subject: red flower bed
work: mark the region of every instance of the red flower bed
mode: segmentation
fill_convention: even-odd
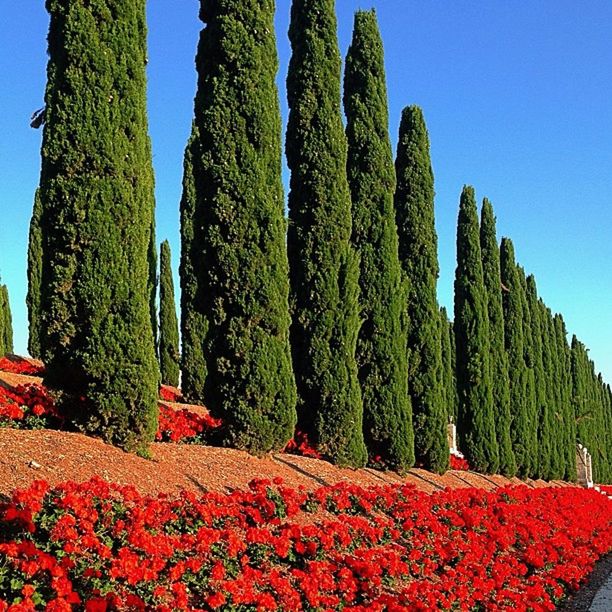
[[[62,429],[65,420],[54,404],[53,400],[42,386],[33,384],[19,386],[14,389],[10,390],[0,386],[0,427],[10,427],[24,429],[36,429],[47,428]],[[180,410],[175,410],[164,404],[160,404],[159,411],[159,425],[155,440],[174,442],[201,443],[205,441],[206,434],[220,425],[220,421],[209,416],[202,416],[186,409]]]
[[[52,427],[57,428],[63,424],[63,419],[57,410],[52,400],[43,387],[33,384],[19,386],[12,390],[0,386],[0,427],[5,426],[28,429],[36,429]]]
[[[612,496],[612,485],[599,485],[599,487],[600,491],[610,496]]]
[[[16,374],[19,374],[33,376],[42,376],[44,373],[44,367],[39,365],[34,364],[27,360],[19,357],[2,357],[0,360],[0,371]]]
[[[552,610],[564,593],[577,587],[599,557],[612,549],[611,504],[604,496],[588,489],[511,487],[490,492],[475,489],[447,490],[429,496],[408,485],[365,489],[348,485],[327,486],[309,494],[266,481],[253,482],[250,491],[219,494],[142,497],[133,489],[95,480],[82,484],[67,483],[52,489],[40,480],[25,491],[15,491],[11,501],[0,506],[0,610],[29,610],[46,605],[48,610],[69,610],[77,604],[90,611],[117,609],[168,611],[174,609],[217,610],[342,610],[351,612],[449,609],[526,610]],[[318,522],[293,519],[322,509],[338,516]]]

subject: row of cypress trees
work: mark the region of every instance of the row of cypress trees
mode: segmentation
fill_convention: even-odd
[[[437,471],[445,471],[449,460],[442,378],[441,327],[436,291],[438,269],[429,142],[421,110],[410,106],[403,113],[397,156],[394,166],[389,135],[383,48],[375,13],[358,11],[346,63],[343,98],[347,129],[342,125],[340,62],[333,0],[293,1],[289,36],[293,50],[287,81],[289,116],[286,138],[287,163],[291,171],[288,229],[284,222],[280,159],[280,117],[275,79],[277,65],[272,2],[203,3],[200,15],[204,22],[196,62],[199,76],[192,133],[186,148],[181,213],[182,246],[181,267],[182,384],[186,398],[204,403],[224,421],[223,443],[260,453],[284,447],[296,424],[330,460],[342,465],[362,466],[368,461],[403,470],[417,462]]]
[[[449,412],[450,419],[456,416],[460,446],[472,466],[479,471],[535,478],[576,480],[576,441],[586,445],[592,453],[595,478],[602,482],[610,480],[610,451],[612,447],[612,423],[610,409],[610,388],[596,372],[583,345],[574,337],[570,348],[567,341],[567,332],[562,315],[553,314],[538,295],[535,278],[517,264],[512,241],[503,237],[498,248],[494,213],[490,201],[483,199],[479,224],[473,187],[465,186],[461,196],[458,223],[454,334],[456,341],[456,386],[458,398],[457,413]]]
[[[10,305],[8,289],[6,285],[0,285],[0,357],[13,353],[14,349],[13,344],[13,330],[12,317]]]
[[[571,389],[565,389],[565,393],[571,393],[576,417],[576,433],[578,441],[588,448],[593,460],[593,478],[595,482],[612,482],[612,459],[610,451],[612,447],[612,429],[610,425],[612,418],[612,389],[603,379],[601,373],[596,374],[594,363],[588,356],[588,349],[573,335],[571,343]]]
[[[181,219],[181,380],[185,397],[206,404],[223,422],[218,442],[258,454],[283,448],[298,426],[330,460],[342,465],[376,464],[403,470],[416,463],[442,473],[450,461],[445,423],[457,420],[463,450],[477,470],[573,477],[572,399],[576,397],[563,328],[538,299],[534,282],[516,265],[509,240],[498,251],[492,207],[485,201],[479,226],[474,190],[466,186],[461,197],[458,230],[455,323],[451,324],[435,298],[438,268],[433,199],[434,191],[427,130],[420,108],[407,106],[402,115],[395,165],[391,150],[382,42],[374,11],[357,13],[346,64],[342,99],[334,0],[293,0],[289,35],[292,47],[287,86],[290,113],[285,146],[291,177],[286,224],[281,176],[281,121],[275,77],[278,69],[273,0],[201,1],[202,29],[196,59],[198,83],[191,134],[185,150]],[[51,20],[41,179],[30,231],[29,273],[30,353],[47,361],[47,379],[81,427],[125,448],[144,452],[155,431],[157,383],[179,383],[178,333],[168,243],[161,246],[159,334],[155,309],[156,271],[153,183],[145,104],[145,39],[144,0],[104,0],[90,6],[47,0]]]

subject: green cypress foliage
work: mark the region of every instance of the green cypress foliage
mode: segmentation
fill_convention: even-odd
[[[523,305],[523,323],[524,357],[526,368],[526,384],[525,389],[526,411],[528,422],[526,445],[527,443],[527,454],[525,458],[526,476],[537,479],[538,450],[537,445],[537,433],[538,429],[536,405],[535,376],[534,335],[532,327],[533,323],[531,313],[527,299],[527,288],[525,271],[521,266],[517,265],[521,298]]]
[[[159,326],[159,354],[161,377],[161,383],[177,387],[179,382],[179,344],[178,325],[175,302],[174,287],[171,265],[171,253],[169,244],[167,240],[161,244],[160,255],[160,302],[159,315],[160,319]]]
[[[144,451],[156,432],[158,371],[151,321],[148,281],[150,274],[148,255],[154,211],[154,201],[150,143],[147,131],[145,65],[147,60],[145,0],[101,0],[93,4],[47,0],[46,5],[50,15],[48,76],[40,187],[43,264],[41,273],[42,350],[47,366],[46,384],[63,393],[60,399],[67,409],[73,408],[80,427],[128,450]]]
[[[7,352],[5,344],[5,330],[4,332],[5,324],[5,316],[4,318],[5,307],[3,294],[0,287],[0,358],[5,356]]]
[[[510,388],[507,356],[505,346],[504,325],[499,251],[496,234],[496,222],[492,205],[488,199],[484,198],[481,211],[480,238],[484,284],[486,289],[490,350],[489,354],[497,441],[499,449],[499,473],[512,477],[516,472],[516,465],[510,436],[511,420],[510,397]]]
[[[586,446],[592,457],[593,463],[593,478],[595,482],[607,482],[611,476],[609,463],[610,449],[608,443],[606,416],[608,416],[605,395],[602,391],[604,384],[600,374],[596,375],[594,363],[588,356],[588,349],[574,335],[571,346],[571,355],[573,386],[573,397],[576,419],[577,441]]]
[[[204,396],[204,385],[207,374],[207,368],[204,356],[204,339],[208,332],[208,320],[202,313],[199,305],[203,303],[202,286],[196,271],[204,269],[203,252],[197,246],[201,244],[203,227],[201,219],[202,210],[196,207],[197,195],[194,160],[199,158],[199,141],[197,129],[194,123],[185,152],[183,171],[183,188],[180,206],[181,240],[181,253],[179,269],[181,292],[181,337],[182,341],[181,362],[181,388],[183,396],[188,400],[198,403]]]
[[[487,308],[487,294],[484,282],[483,268],[479,234],[479,225],[474,190],[471,186],[464,186],[460,201],[457,234],[457,265],[455,279],[455,326],[457,361],[457,385],[459,397],[459,416],[457,430],[462,450],[471,465],[478,471],[496,473],[499,467],[499,450],[496,434],[491,377],[489,327],[489,320]]]
[[[558,446],[557,459],[559,469],[555,476],[571,481],[576,481],[576,420],[572,403],[571,351],[568,344],[565,324],[561,315],[555,314],[550,333],[556,345],[555,394],[555,417],[554,422],[557,429],[556,442]]]
[[[510,386],[510,404],[512,415],[511,437],[518,473],[522,476],[528,475],[529,456],[529,432],[530,422],[526,407],[526,391],[527,371],[524,352],[523,323],[524,310],[520,282],[514,254],[514,248],[511,240],[507,238],[502,238],[500,248],[500,264],[502,287],[502,300],[504,313],[505,344],[508,357]]]
[[[0,288],[0,357],[14,352],[13,339],[13,332],[12,317],[8,289],[6,285],[2,285]]]
[[[596,381],[596,386],[598,406],[598,456],[596,462],[598,466],[597,475],[597,482],[607,482],[610,478],[611,465],[610,462],[610,448],[607,443],[607,429],[608,425],[607,418],[607,407],[602,374],[598,373]]]
[[[10,354],[14,354],[13,331],[12,315],[11,311],[8,288],[6,285],[3,285],[2,290],[4,302],[4,331],[3,329],[4,337],[4,343],[6,352]]]
[[[351,245],[352,226],[350,193],[346,174],[347,146],[340,110],[340,62],[333,0],[293,0],[289,36],[293,50],[287,80],[289,112],[286,140],[286,152],[290,175],[288,244],[293,311],[291,338],[299,401],[299,427],[308,433],[323,454],[339,465],[364,466],[367,456],[362,429],[363,409],[355,356],[359,327],[359,261]]]
[[[40,358],[41,354],[41,316],[40,309],[41,287],[42,252],[42,237],[40,225],[41,221],[42,207],[38,188],[35,194],[33,212],[30,222],[28,252],[28,288],[26,300],[28,311],[29,330],[28,351],[31,357]]]
[[[448,319],[447,311],[445,307],[441,307],[440,312],[440,328],[442,353],[443,375],[444,403],[445,410],[448,422],[456,423],[457,417],[457,397],[455,376],[454,349],[454,334],[452,324]]]
[[[193,237],[183,237],[198,255],[189,265],[196,275],[194,308],[202,317],[195,320],[195,336],[186,335],[185,345],[195,340],[201,344],[185,348],[189,359],[202,353],[206,362],[203,396],[199,397],[224,424],[220,432],[220,443],[257,454],[282,449],[294,433],[296,392],[292,372],[289,341],[289,291],[281,169],[281,124],[278,95],[275,79],[278,68],[273,19],[274,0],[235,2],[209,0],[201,2],[200,17],[203,23],[197,54],[198,87],[195,102],[195,131],[187,151],[183,200],[183,231],[190,223]],[[193,164],[193,178],[189,173],[189,164]]]
[[[356,354],[364,411],[364,435],[370,457],[378,457],[388,467],[402,471],[414,464],[414,441],[410,400],[408,395],[405,314],[407,286],[403,278],[398,256],[398,241],[393,205],[395,177],[391,145],[388,133],[388,114],[383,49],[375,12],[356,12],[353,37],[346,61],[344,88],[344,105],[347,122],[348,159],[347,172],[352,199],[353,245],[360,258],[360,294],[362,327],[359,334]]]
[[[156,303],[157,291],[157,256],[155,230],[155,219],[153,215],[150,227],[148,255],[148,281],[149,307],[152,326],[152,330],[154,341],[158,342],[157,307]],[[153,174],[151,176],[153,181]]]
[[[536,459],[535,470],[537,477],[547,480],[551,479],[551,463],[553,450],[552,443],[553,433],[551,419],[551,407],[548,402],[547,384],[545,374],[544,365],[545,353],[544,338],[548,333],[546,322],[542,320],[538,300],[537,288],[534,275],[530,275],[526,278],[527,302],[531,320],[533,357],[534,363],[533,367],[535,386],[534,392],[535,398],[535,412],[534,427],[536,435],[534,453]]]
[[[452,412],[453,416],[453,422],[457,424],[458,414],[458,406],[459,402],[457,386],[456,373],[456,341],[453,321],[449,321],[449,328],[448,330],[450,338],[451,352],[452,374],[453,388],[453,393],[452,404],[453,408]]]
[[[416,457],[419,464],[442,474],[449,467],[449,452],[447,434],[447,416],[444,399],[439,310],[436,294],[438,273],[437,244],[434,214],[434,180],[429,151],[429,139],[421,108],[410,105],[403,110],[399,132],[396,161],[397,186],[395,196],[395,210],[399,239],[399,255],[401,264],[409,282],[408,314],[408,387],[412,402]]]
[[[563,478],[566,458],[565,439],[566,420],[562,414],[560,380],[562,366],[558,352],[554,324],[551,312],[540,299],[538,305],[542,337],[542,363],[544,375],[544,383],[546,418],[539,421],[538,440],[540,447],[547,442],[550,448],[549,455],[549,467],[548,478],[553,479]],[[542,464],[542,455],[540,459]]]

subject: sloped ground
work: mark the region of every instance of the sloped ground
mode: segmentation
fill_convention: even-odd
[[[105,444],[100,440],[80,434],[47,430],[29,431],[0,428],[0,494],[7,494],[16,488],[26,487],[35,480],[43,479],[54,485],[67,480],[84,481],[95,475],[116,483],[133,485],[143,494],[176,493],[183,489],[198,492],[205,490],[225,492],[234,489],[246,487],[249,481],[255,478],[282,478],[285,485],[293,487],[304,486],[307,490],[344,481],[363,486],[408,482],[427,493],[446,488],[476,487],[488,490],[523,481],[497,476],[486,476],[466,471],[450,471],[441,476],[419,469],[413,469],[403,478],[392,472],[382,472],[370,469],[355,470],[338,468],[322,460],[280,453],[258,459],[238,450],[181,444],[157,443],[152,445],[152,459],[140,458]],[[20,384],[40,383],[40,378],[0,372],[0,383],[10,387]],[[572,486],[562,482],[526,481],[531,487],[559,486]],[[164,402],[175,408],[186,408],[205,412],[204,408]]]

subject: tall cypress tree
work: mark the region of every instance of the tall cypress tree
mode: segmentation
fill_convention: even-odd
[[[158,379],[150,307],[148,252],[153,222],[154,204],[150,142],[147,132],[145,64],[147,60],[145,0],[102,0],[94,4],[47,0],[46,5],[50,15],[48,75],[40,189],[43,264],[41,273],[42,353],[47,364],[46,385],[63,392],[61,399],[67,409],[72,407],[79,426],[129,450],[144,451],[156,432]]]
[[[511,437],[518,473],[522,476],[526,476],[528,472],[529,458],[529,433],[530,421],[527,411],[525,395],[527,375],[524,352],[523,323],[524,309],[521,295],[522,291],[515,259],[514,248],[511,240],[507,238],[502,238],[500,248],[500,263],[504,317],[505,344],[508,356],[510,387],[510,404],[512,415]]]
[[[549,479],[562,479],[565,471],[564,463],[566,459],[565,440],[565,430],[566,424],[561,411],[559,380],[561,364],[557,349],[557,343],[552,315],[551,311],[545,305],[541,298],[538,302],[542,336],[542,362],[544,377],[544,385],[546,413],[547,418],[539,421],[538,441],[540,448],[548,442],[550,450]]]
[[[12,354],[14,351],[13,336],[13,327],[8,288],[5,284],[0,289],[2,296],[3,307],[2,308],[3,326],[2,330],[4,350],[6,354]]]
[[[537,468],[538,464],[537,433],[538,429],[537,419],[536,400],[535,358],[534,341],[534,336],[532,316],[527,299],[527,288],[525,272],[523,266],[517,265],[517,270],[519,281],[520,294],[523,306],[523,319],[524,359],[526,367],[526,383],[525,390],[526,412],[528,421],[526,442],[527,446],[527,452],[525,459],[526,476],[533,478],[538,478]]]
[[[457,368],[456,357],[456,340],[454,326],[454,321],[449,321],[449,332],[451,348],[452,373],[453,381],[453,389],[454,393],[453,404],[453,422],[457,424],[458,416],[458,408],[459,400],[457,386],[456,372]]]
[[[537,288],[534,275],[530,275],[526,278],[527,298],[527,304],[530,312],[533,348],[535,391],[535,417],[534,428],[536,433],[534,454],[536,458],[535,472],[538,477],[547,480],[551,478],[551,463],[554,450],[552,446],[553,431],[551,420],[551,414],[552,410],[548,402],[547,385],[544,366],[546,348],[544,339],[548,334],[546,322],[542,320],[538,300]]]
[[[289,340],[289,291],[281,169],[281,125],[278,95],[275,80],[278,67],[274,30],[274,0],[235,2],[208,0],[201,2],[200,19],[206,24],[201,32],[196,61],[198,85],[195,101],[195,131],[188,147],[182,208],[183,230],[190,224],[193,237],[183,237],[189,248],[185,255],[198,253],[190,265],[197,277],[191,306],[202,317],[195,320],[194,334],[183,338],[188,358],[202,354],[207,363],[201,399],[224,422],[220,432],[220,443],[258,454],[283,448],[293,434],[295,423],[295,385],[292,373]],[[193,164],[193,177],[189,177],[189,164]],[[199,346],[186,346],[195,339]]]
[[[4,304],[2,292],[0,290],[0,358],[5,356],[7,352],[5,347],[4,320]]]
[[[587,384],[585,372],[585,359],[586,353],[582,344],[573,334],[571,344],[572,399],[576,416],[577,432],[577,441],[586,445],[588,438],[587,428],[589,417],[589,412],[587,390]]]
[[[441,338],[443,373],[444,405],[448,422],[456,423],[457,417],[457,398],[455,374],[454,345],[454,333],[452,323],[449,321],[447,312],[445,307],[440,307],[440,314]]]
[[[204,385],[207,373],[206,361],[204,355],[204,341],[208,328],[208,321],[201,311],[203,301],[202,284],[196,272],[204,268],[203,253],[198,247],[202,241],[202,208],[196,206],[197,194],[194,160],[199,159],[199,140],[197,128],[193,123],[191,134],[185,150],[183,169],[183,189],[180,203],[181,245],[181,252],[179,270],[181,290],[181,337],[182,341],[181,362],[181,388],[183,396],[188,400],[195,402],[200,401],[204,396]]]
[[[499,467],[499,450],[496,435],[491,379],[489,325],[487,306],[487,293],[485,287],[479,233],[479,225],[474,190],[471,186],[464,186],[460,201],[457,232],[457,265],[455,277],[455,315],[454,319],[457,357],[457,385],[459,397],[458,434],[462,449],[470,464],[478,471],[496,473]]]
[[[28,288],[26,300],[28,311],[29,330],[28,345],[28,351],[31,357],[40,358],[41,354],[41,315],[40,310],[41,288],[42,250],[42,237],[40,225],[41,221],[42,207],[38,188],[35,194],[32,218],[30,222],[28,252]]]
[[[375,12],[358,11],[355,16],[353,37],[346,61],[344,85],[344,105],[347,122],[348,159],[347,172],[352,199],[353,244],[360,257],[360,296],[362,325],[358,339],[356,357],[363,400],[365,441],[370,455],[380,457],[383,463],[394,469],[405,470],[414,463],[414,441],[410,400],[408,395],[405,314],[407,291],[398,257],[398,240],[393,205],[395,177],[391,145],[388,133],[388,114],[383,49]]]
[[[564,465],[565,472],[562,476],[567,480],[576,481],[576,444],[577,440],[576,423],[576,416],[572,402],[572,369],[571,350],[567,338],[567,330],[562,315],[558,314],[554,318],[554,325],[560,371],[560,379],[561,399],[560,412],[565,431],[565,442],[564,446],[566,453]]]
[[[287,80],[289,112],[286,141],[286,152],[290,175],[288,244],[293,312],[291,338],[299,400],[299,426],[310,434],[322,453],[338,464],[361,466],[368,460],[362,430],[363,408],[355,358],[356,343],[359,330],[359,261],[351,245],[352,226],[350,193],[346,174],[347,146],[340,111],[340,62],[333,0],[293,0],[289,36],[293,50]]]
[[[6,315],[7,305],[4,290],[4,285],[0,285],[0,357],[4,357],[9,352],[7,344]]]
[[[401,264],[409,282],[408,314],[408,387],[412,402],[416,460],[429,469],[441,473],[448,469],[449,457],[446,410],[444,404],[440,325],[436,290],[438,274],[437,241],[434,214],[434,180],[429,151],[429,139],[421,108],[410,105],[403,110],[399,133],[396,162],[397,187],[395,195],[395,210],[399,239],[399,255]]]
[[[177,387],[179,380],[179,339],[174,290],[171,265],[171,253],[169,244],[167,240],[161,243],[160,255],[160,273],[159,342],[159,354],[161,378],[162,383]]]
[[[149,307],[154,343],[158,342],[157,304],[157,250],[155,232],[155,218],[153,214],[150,227],[149,240],[149,245],[147,257],[148,261],[148,283],[147,287],[149,296]]]
[[[507,356],[505,347],[499,248],[496,235],[496,222],[492,205],[488,199],[484,198],[481,211],[480,238],[484,284],[486,291],[489,326],[489,343],[490,347],[489,358],[495,419],[496,436],[499,449],[499,472],[507,476],[513,476],[516,472],[516,465],[510,435],[511,422],[510,387]]]

